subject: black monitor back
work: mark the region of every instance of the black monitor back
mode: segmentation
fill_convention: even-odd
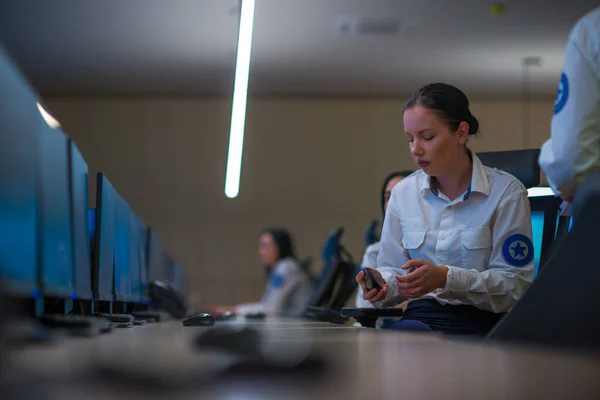
[[[37,97],[13,63],[0,46],[0,231],[0,291],[8,294],[27,297],[38,297],[39,291],[37,260],[37,186],[36,173],[38,165],[38,151],[39,131],[45,123],[36,106]]]
[[[103,173],[97,173],[97,184],[95,218],[95,226],[92,263],[92,287],[95,300],[110,301],[114,300],[114,268],[115,246],[115,223],[116,201],[117,194],[112,185]]]
[[[80,299],[89,299],[92,297],[91,264],[90,257],[91,253],[90,246],[88,220],[88,167],[81,153],[73,140],[70,140],[69,147],[71,203],[71,213],[73,240],[73,255],[74,283],[76,296]]]
[[[39,209],[40,249],[41,253],[40,264],[41,283],[44,295],[63,297],[72,297],[74,293],[73,276],[73,258],[72,238],[70,186],[68,154],[68,139],[59,128],[53,128],[47,125],[40,132],[39,199]]]

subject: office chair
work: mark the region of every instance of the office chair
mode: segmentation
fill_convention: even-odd
[[[354,291],[356,287],[355,277],[358,272],[358,268],[354,262],[350,254],[341,243],[341,238],[345,229],[341,227],[333,230],[329,236],[323,248],[322,255],[324,266],[316,281],[316,289],[307,311],[306,316],[310,318],[331,322],[342,323],[348,320],[348,318],[340,316],[340,310]]]
[[[477,154],[483,164],[489,167],[504,171],[516,177],[528,188],[539,186],[540,178],[540,168],[537,161],[540,153],[539,149],[491,152]],[[544,262],[548,256],[554,240],[554,233],[556,229],[556,223],[560,201],[553,196],[546,196],[537,198],[530,198],[532,206],[532,223],[539,227],[541,225],[543,229],[536,229],[536,233],[542,233],[534,238],[534,242],[541,247],[540,264]],[[362,326],[375,327],[376,319],[380,317],[401,317],[403,312],[401,309],[388,308],[384,309],[379,308],[343,308],[341,314],[347,317],[354,317]]]
[[[380,236],[378,232],[378,229],[379,223],[377,220],[373,219],[369,224],[365,233],[365,247],[367,247],[375,243],[380,241]]]
[[[557,224],[555,237],[553,247],[553,251],[557,248],[567,235],[570,230],[572,226],[573,221],[572,217],[568,216],[559,216],[557,219]]]
[[[597,255],[597,231],[600,226],[600,172],[586,178],[577,192],[573,204],[573,223],[571,229],[561,242],[557,243],[554,253],[547,261],[543,271],[513,310],[502,319],[488,335],[485,340],[528,343],[551,346],[571,347],[587,351],[600,351],[600,325],[597,320],[600,307],[600,298],[597,294],[597,289],[600,285],[600,272]]]
[[[540,182],[540,168],[537,161],[540,153],[540,149],[528,149],[526,150],[498,151],[494,152],[483,152],[477,154],[483,165],[500,170],[504,171],[514,176],[518,179],[528,188],[537,187]]]

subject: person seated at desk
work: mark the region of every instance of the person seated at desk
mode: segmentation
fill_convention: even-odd
[[[445,333],[482,335],[487,333],[507,311],[519,301],[532,282],[534,270],[530,203],[525,186],[512,175],[483,165],[479,159],[467,146],[469,137],[478,133],[478,122],[469,109],[469,102],[464,93],[455,87],[440,82],[421,87],[406,103],[403,116],[404,127],[412,157],[421,169],[398,183],[392,191],[383,226],[380,249],[374,274],[383,288],[364,291],[363,297],[378,307],[388,307],[410,298],[402,319],[393,325],[396,329],[408,330],[436,331]],[[362,286],[363,271],[357,275],[357,282]]]
[[[260,313],[268,315],[278,315],[296,317],[304,314],[313,293],[313,284],[309,273],[306,269],[295,257],[291,235],[284,229],[268,229],[263,231],[259,239],[259,247],[258,251],[260,259],[270,271],[268,281],[265,292],[260,302],[242,304],[231,307],[214,307],[208,311],[218,314],[226,312],[232,312],[242,315]]]
[[[397,172],[393,172],[386,177],[383,183],[381,195],[381,200],[382,214],[385,218],[385,214],[391,194],[392,189],[404,178],[412,174],[414,171],[401,171]],[[377,265],[377,258],[380,247],[380,242],[376,242],[367,247],[363,256],[361,264],[361,268],[369,267]],[[356,307],[361,308],[370,308],[374,306],[371,303],[363,298],[362,286],[359,286],[357,291],[356,300]],[[404,306],[407,303],[403,303]]]
[[[539,164],[546,174],[548,182],[556,194],[569,203],[572,201],[579,184],[587,175],[600,170],[600,8],[596,8],[580,19],[571,30],[565,52],[564,70],[561,76],[551,124],[551,138],[542,145]]]

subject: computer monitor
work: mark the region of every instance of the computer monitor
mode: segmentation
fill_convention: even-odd
[[[70,298],[74,295],[73,274],[73,255],[71,222],[69,164],[68,159],[68,139],[59,128],[53,128],[47,125],[40,132],[39,196],[40,246],[41,255],[40,262],[40,275],[43,292],[45,296],[66,297]]]
[[[187,295],[187,282],[186,275],[184,270],[178,261],[171,259],[170,263],[169,272],[169,280],[176,289],[182,294]]]
[[[0,45],[0,134],[1,138],[0,153],[0,292],[21,297],[39,297],[39,289],[37,259],[37,177],[39,131],[45,123],[36,105],[37,96],[4,51]]]
[[[128,203],[118,194],[116,195],[115,228],[114,272],[114,286],[115,300],[123,302],[128,302],[132,301],[133,292],[132,291],[132,255],[135,244],[135,240],[132,235],[131,228],[131,211]]]
[[[148,267],[147,262],[147,229],[141,218],[133,211],[133,224],[132,229],[135,231],[136,245],[135,249],[137,250],[135,269],[133,277],[133,284],[132,289],[135,297],[140,300],[135,300],[147,305],[150,301],[148,289],[147,271]]]
[[[534,250],[534,256],[535,274],[537,274],[539,267],[541,255],[542,240],[544,224],[544,216],[541,211],[537,212],[532,211],[531,219],[532,227],[532,238]]]
[[[69,144],[69,163],[71,198],[71,213],[73,240],[73,256],[74,278],[75,293],[78,299],[92,299],[91,265],[90,256],[91,254],[90,247],[88,211],[88,167],[86,162],[74,141],[70,139]]]
[[[114,270],[115,248],[115,223],[116,201],[117,193],[110,182],[103,173],[97,173],[97,184],[95,218],[93,233],[92,282],[92,287],[94,299],[104,301],[114,301]]]
[[[147,232],[148,251],[147,256],[148,267],[147,268],[147,278],[148,282],[159,280],[168,280],[168,255],[163,246],[155,229],[149,228]]]
[[[556,236],[558,213],[561,200],[552,194],[534,195],[530,193],[529,197],[531,209],[532,238],[534,249],[534,255],[535,275],[536,277],[543,262],[548,258]]]
[[[92,297],[94,292],[94,280],[93,276],[94,262],[94,258],[96,246],[95,247],[96,239],[96,210],[97,209],[93,208],[88,209],[87,218],[88,239],[90,251],[90,258],[91,268],[90,268],[92,284]]]

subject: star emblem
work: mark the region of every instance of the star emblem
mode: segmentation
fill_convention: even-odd
[[[555,105],[557,105],[560,101],[562,97],[563,93],[563,86],[562,82],[561,82],[557,91],[557,97],[556,95]]]
[[[514,241],[509,247],[509,251],[511,256],[516,260],[522,260],[526,258],[529,251],[529,249],[527,245],[521,241],[519,240]]]

